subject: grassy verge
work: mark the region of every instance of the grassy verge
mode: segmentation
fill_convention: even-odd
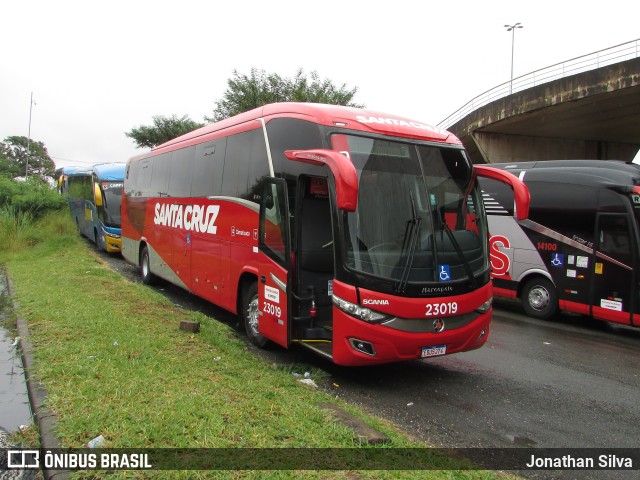
[[[58,416],[58,435],[64,447],[82,447],[100,434],[105,438],[104,448],[279,448],[290,447],[345,448],[361,447],[350,429],[335,420],[329,411],[316,407],[320,402],[338,402],[320,391],[300,384],[288,371],[266,364],[248,351],[247,344],[226,325],[200,313],[181,310],[151,288],[128,281],[110,269],[75,232],[74,225],[62,214],[52,214],[37,223],[29,234],[30,241],[20,248],[0,251],[0,264],[5,264],[12,280],[20,315],[28,321],[37,364],[35,373],[47,389],[49,406]],[[326,478],[495,478],[492,473],[469,471],[380,472],[363,470],[359,472],[332,472],[290,471],[262,472],[261,476],[277,478],[319,477]],[[392,441],[383,447],[415,448],[426,446],[412,440],[384,421],[369,417],[350,405],[339,405],[387,434]],[[180,319],[201,322],[201,332],[194,335],[178,330]],[[172,475],[190,478],[198,474],[205,478],[213,476],[214,472],[165,472],[155,472],[160,479]],[[462,464],[435,457],[432,462],[439,468],[454,469]],[[255,472],[225,472],[229,478],[256,477]],[[148,476],[133,472],[120,472],[124,476]]]

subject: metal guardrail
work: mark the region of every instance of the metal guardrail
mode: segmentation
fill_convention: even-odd
[[[495,100],[532,87],[569,76],[638,57],[640,56],[640,38],[632,41],[618,45],[586,55],[578,57],[531,72],[499,85],[475,97],[445,119],[438,123],[439,128],[447,129],[473,111]]]

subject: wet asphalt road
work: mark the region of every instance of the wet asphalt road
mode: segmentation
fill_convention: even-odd
[[[327,377],[317,382],[327,391],[399,426],[408,433],[437,446],[452,447],[511,447],[515,446],[585,448],[640,447],[640,330],[593,321],[578,316],[560,315],[546,322],[525,317],[514,303],[501,303],[495,308],[489,341],[479,350],[429,360],[362,368],[344,368],[329,363],[302,349],[285,350],[276,348],[258,353],[273,362],[305,364],[326,371]],[[234,317],[177,288],[166,285],[161,288],[175,303],[188,308],[197,309],[231,324],[235,322]],[[629,472],[564,472],[520,472],[532,478],[629,478]],[[137,271],[120,258],[104,255],[111,265],[132,280],[139,281]]]

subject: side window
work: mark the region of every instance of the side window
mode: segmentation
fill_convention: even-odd
[[[191,194],[191,186],[193,162],[195,153],[195,146],[192,146],[172,152],[168,192],[171,197],[189,197]]]
[[[248,191],[248,172],[251,161],[251,145],[247,140],[247,133],[241,133],[227,138],[227,147],[224,165],[224,179],[221,191],[223,195],[227,196],[238,197],[246,195]]]
[[[191,194],[194,197],[205,197],[221,194],[223,171],[227,139],[223,138],[217,140],[201,144],[196,147]]]
[[[319,126],[313,123],[297,119],[285,118],[277,118],[267,122],[267,128],[272,157],[274,164],[274,169],[276,172],[286,170],[296,176],[310,172],[310,166],[286,160],[284,156],[284,151],[289,150],[304,150],[318,148],[326,148],[327,146],[323,140]],[[323,175],[323,170],[318,166],[317,175]]]
[[[611,256],[617,260],[631,264],[632,259],[631,248],[631,242],[629,230],[628,219],[626,215],[618,215],[614,214],[608,215],[604,214],[599,217],[599,250],[603,253]]]
[[[141,164],[140,169],[138,173],[138,178],[137,187],[140,196],[146,197],[150,196],[150,188],[152,172],[152,163],[151,159],[145,159],[140,162]]]
[[[242,196],[246,199],[257,202],[257,199],[260,194],[259,190],[259,186],[263,178],[270,175],[269,168],[269,164],[264,137],[262,129],[247,132],[249,142],[251,145],[251,160],[248,171],[248,194]]]
[[[83,176],[82,187],[82,196],[84,200],[89,200],[92,204],[94,199],[93,190],[93,185],[91,176]]]
[[[137,173],[141,162],[130,162],[127,166],[125,180],[125,194],[128,196],[136,196],[139,190],[137,186]]]
[[[166,153],[153,158],[153,168],[149,190],[150,190],[151,196],[168,196],[168,181],[170,173],[170,167],[171,153]]]

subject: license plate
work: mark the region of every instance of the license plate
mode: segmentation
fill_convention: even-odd
[[[422,347],[421,358],[425,358],[444,355],[446,354],[446,345],[435,345],[437,346],[426,347]]]

